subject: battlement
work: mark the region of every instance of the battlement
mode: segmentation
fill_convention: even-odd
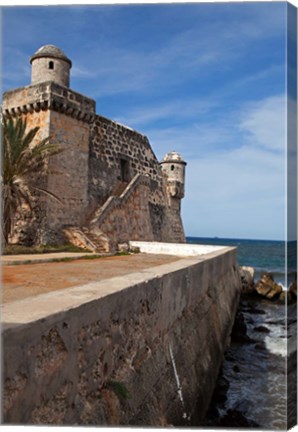
[[[95,117],[96,104],[94,100],[63,86],[51,81],[47,81],[39,84],[32,85],[5,92],[3,96],[2,112],[4,117],[15,117],[19,115],[35,112],[44,111],[48,109],[63,113],[72,117],[89,123],[93,121]]]

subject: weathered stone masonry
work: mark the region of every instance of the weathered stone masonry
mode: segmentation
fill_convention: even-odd
[[[180,202],[184,195],[184,169],[185,163],[179,155],[172,153],[160,165],[153,151],[147,137],[127,127],[96,114],[95,101],[68,88],[71,62],[59,48],[49,45],[39,49],[31,58],[32,68],[32,85],[4,93],[2,112],[5,117],[26,117],[29,127],[40,126],[40,133],[37,139],[49,136],[51,142],[59,145],[64,151],[58,155],[51,157],[47,173],[42,174],[44,185],[61,199],[62,205],[49,198],[43,197],[39,198],[34,220],[30,219],[27,223],[18,226],[13,239],[26,242],[26,236],[30,230],[31,243],[57,243],[65,241],[69,228],[93,240],[95,249],[116,249],[118,243],[133,240],[150,240],[174,242],[181,242],[185,241],[180,212]],[[145,192],[146,200],[129,199],[120,200],[117,207],[110,207],[106,222],[102,220],[100,225],[95,223],[95,219],[101,208],[111,196],[119,197],[136,175],[148,177],[146,193],[140,181],[140,191],[135,190],[134,194],[139,195]],[[36,238],[32,240],[32,231],[36,232]],[[132,219],[134,228],[129,229]],[[101,242],[105,237],[105,245]],[[146,229],[142,229],[142,222]]]
[[[191,416],[193,425],[198,425],[206,413],[218,372],[229,337],[240,295],[240,285],[234,248],[221,248],[202,257],[198,256],[184,259],[123,277],[116,277],[4,305],[2,311],[4,352],[3,357],[3,422],[18,424],[85,425],[141,425],[146,426],[187,425]],[[123,386],[130,393],[128,398],[120,398],[112,384]],[[180,397],[175,376],[174,364],[180,381],[183,403]]]

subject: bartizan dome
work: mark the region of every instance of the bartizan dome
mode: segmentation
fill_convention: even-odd
[[[30,60],[31,65],[32,61],[37,58],[46,58],[44,57],[56,59],[61,59],[69,63],[70,66],[72,66],[72,62],[71,61],[65,54],[61,49],[54,45],[45,45],[39,48],[33,55]]]
[[[37,50],[30,59],[30,62],[32,66],[31,84],[33,85],[41,83],[47,81],[51,81],[56,83],[65,87],[69,87],[70,81],[70,70],[72,66],[72,62],[65,54],[61,49],[53,45],[44,45]]]
[[[175,151],[170,151],[172,152],[167,153],[164,157],[161,162],[182,162],[186,164],[181,155]]]

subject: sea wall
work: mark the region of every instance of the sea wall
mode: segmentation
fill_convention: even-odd
[[[3,356],[3,423],[26,424],[78,425],[139,425],[158,426],[198,424],[205,414],[213,391],[218,372],[229,337],[239,300],[240,287],[235,248],[221,248],[205,254],[180,259],[172,263],[155,267],[121,277],[116,277],[4,305],[2,310]]]

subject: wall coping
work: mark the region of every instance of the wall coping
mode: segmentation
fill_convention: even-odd
[[[94,100],[90,98],[52,81],[47,81],[42,83],[34,84],[8,91],[3,94],[2,109],[2,115],[6,118],[19,116],[23,114],[49,110],[56,111],[85,122],[90,123],[94,121],[95,117],[95,109],[96,105]]]
[[[195,265],[199,265],[205,261],[211,260],[221,255],[233,252],[237,248],[231,247],[228,247],[199,256],[188,257],[166,264],[149,268],[123,276],[119,276],[73,287],[40,295],[30,297],[17,301],[2,305],[1,310],[2,332],[13,331],[17,328],[21,329],[38,321],[41,323],[55,321],[59,315],[63,316],[66,312],[84,305],[92,303],[109,296],[116,295],[120,292],[151,280],[158,279],[166,275]]]
[[[203,245],[184,243],[176,243],[154,242],[130,241],[130,247],[134,247],[139,248],[141,253],[163,254],[167,254],[179,256],[200,256],[219,251],[223,251],[227,249],[226,246],[208,245]]]

